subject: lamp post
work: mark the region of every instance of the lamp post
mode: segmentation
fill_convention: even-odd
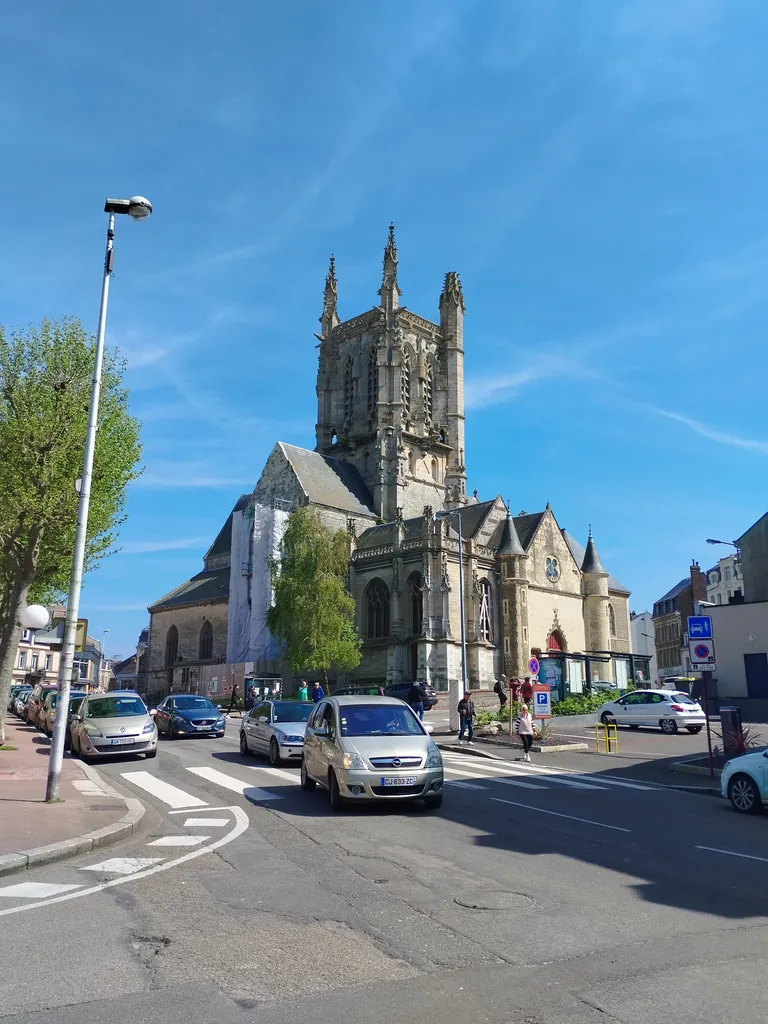
[[[102,629],[102,639],[99,666],[99,679],[98,681],[99,689],[101,689],[105,662],[106,661],[105,650],[106,634],[110,632],[109,628]]]
[[[113,268],[113,247],[115,214],[127,214],[135,220],[146,220],[152,212],[152,205],[145,197],[135,196],[129,199],[106,199],[104,210],[109,216],[95,354],[82,473],[80,480],[78,511],[73,557],[59,672],[59,689],[53,731],[46,790],[46,802],[58,801],[74,653],[87,531],[94,453],[97,428],[110,274]]]
[[[455,516],[457,521],[459,564],[461,647],[461,679],[462,687],[461,698],[467,689],[466,648],[466,636],[463,561],[463,547],[461,517],[459,509],[435,512],[435,520],[447,519]],[[458,699],[449,676],[449,703],[450,727],[453,732],[459,727],[457,707]]]

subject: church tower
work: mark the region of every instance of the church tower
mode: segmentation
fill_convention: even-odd
[[[400,509],[404,518],[417,517],[427,505],[437,510],[466,504],[466,474],[464,460],[463,297],[458,273],[448,272],[439,302],[440,324],[423,319],[401,306],[394,226],[390,226],[384,253],[380,302],[369,311],[342,322],[337,311],[338,291],[333,256],[326,280],[321,326],[317,385],[318,409],[316,451],[354,465],[371,491],[376,512],[383,522],[394,521]]]

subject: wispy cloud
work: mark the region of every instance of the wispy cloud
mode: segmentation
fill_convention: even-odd
[[[210,538],[202,537],[194,537],[190,538],[180,538],[160,540],[130,541],[123,543],[119,550],[124,554],[140,554],[193,549],[210,543]]]
[[[662,417],[679,423],[703,437],[719,444],[757,452],[768,455],[768,441],[742,437],[710,426],[697,420],[679,413],[651,406],[652,411]]]

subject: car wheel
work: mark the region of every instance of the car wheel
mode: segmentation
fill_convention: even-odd
[[[688,732],[692,734],[699,734],[702,730],[702,726],[690,726],[686,727]]]
[[[615,719],[612,713],[607,711],[602,713],[600,721],[605,725],[610,724],[615,724]]]
[[[678,733],[678,727],[677,722],[673,719],[663,719],[659,722],[662,732],[672,735]]]
[[[248,745],[246,736],[244,731],[240,731],[240,752],[243,757],[249,756],[250,752]]]
[[[315,789],[317,784],[316,781],[309,776],[307,771],[306,764],[302,757],[300,776],[300,780],[301,788],[305,791],[311,791]]]
[[[169,740],[175,740],[178,738],[176,733],[175,728],[172,722],[168,723],[167,735]]]
[[[335,773],[331,770],[329,773],[329,799],[331,810],[335,812],[342,810],[343,806],[343,800]]]
[[[630,724],[629,727],[632,730],[637,730],[641,727],[637,724]]]
[[[146,759],[155,758],[157,755],[157,748],[154,749],[146,752],[145,757]]]
[[[735,776],[730,780],[728,788],[728,795],[733,807],[741,813],[750,814],[758,813],[762,807],[762,803],[759,791],[754,781],[748,775],[740,774]]]
[[[443,798],[443,794],[441,793],[436,795],[426,797],[424,801],[425,807],[430,810],[436,810],[442,808]]]
[[[270,764],[274,766],[279,766],[283,763],[280,755],[279,746],[277,740],[273,737],[270,742],[269,755]]]

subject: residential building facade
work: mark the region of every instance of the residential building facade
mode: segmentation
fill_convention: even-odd
[[[687,628],[687,618],[696,613],[695,602],[706,601],[706,577],[701,570],[698,562],[694,561],[690,568],[689,575],[683,579],[654,604],[653,619],[658,675],[660,681],[672,677],[691,677],[690,661],[684,641]]]
[[[658,680],[658,670],[656,654],[656,643],[652,613],[646,610],[638,613],[630,612],[631,645],[633,653],[647,659],[647,670],[639,669],[635,677],[636,685],[654,686]]]
[[[743,577],[741,562],[737,551],[717,561],[719,562],[707,571],[707,601],[716,605],[729,604],[732,600],[739,601],[744,598]]]

